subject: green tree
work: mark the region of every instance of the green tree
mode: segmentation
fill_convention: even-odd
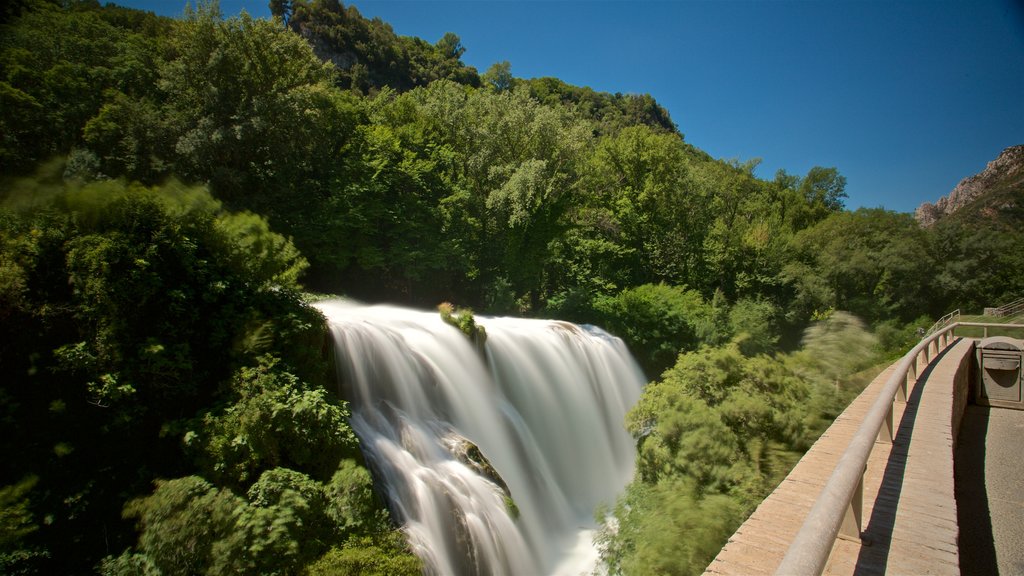
[[[150,99],[136,99],[120,92],[107,92],[105,102],[97,113],[83,126],[83,141],[88,150],[96,156],[96,175],[125,176],[141,182],[154,184],[167,175],[173,165],[173,154],[170,141],[172,136],[160,112],[159,106]]]
[[[274,17],[281,18],[284,23],[287,24],[293,12],[292,0],[269,0],[269,8],[271,13]]]
[[[153,92],[153,67],[160,49],[151,36],[113,24],[103,17],[107,14],[101,10],[66,8],[55,3],[37,2],[11,22],[3,24],[0,36],[0,110],[0,166],[5,174],[29,174],[37,163],[56,155],[68,153],[74,146],[82,145],[82,126],[101,109],[107,90],[140,96]]]
[[[661,106],[649,95],[598,92],[588,87],[573,86],[553,77],[538,78],[517,80],[528,86],[532,96],[544,105],[551,106],[565,106],[573,109],[582,117],[589,119],[594,125],[595,133],[604,136],[614,135],[624,128],[631,126],[644,125],[658,132],[679,134],[679,130],[670,117],[668,111]],[[702,153],[707,159],[711,157]]]
[[[359,147],[356,128],[364,113],[358,98],[333,87],[336,71],[333,64],[322,62],[303,38],[271,22],[242,15],[224,21],[214,6],[202,5],[178,23],[169,40],[174,55],[161,67],[159,85],[166,103],[159,122],[172,150],[169,161],[180,176],[209,183],[215,194],[232,208],[251,210],[267,218],[276,229],[292,237],[300,249],[314,259],[314,283],[322,283],[344,267],[346,250],[338,222],[348,216],[341,198],[352,181],[361,179],[360,164],[347,154]],[[94,138],[125,142],[123,124],[104,132],[97,118]]]
[[[497,92],[503,92],[512,89],[515,84],[515,79],[512,75],[511,70],[511,65],[508,61],[496,62],[482,75],[481,79],[484,84]]]
[[[321,483],[298,471],[280,467],[266,470],[248,489],[245,500],[194,475],[160,483],[152,495],[131,501],[125,508],[125,516],[137,519],[140,530],[138,545],[139,553],[127,552],[117,559],[109,558],[104,562],[104,572],[108,574],[151,566],[164,574],[235,574],[240,573],[297,574],[306,566],[315,573],[332,554],[370,560],[369,564],[398,568],[419,567],[419,561],[407,551],[399,533],[391,531],[386,512],[379,507],[368,472],[347,459],[341,463],[328,484]],[[380,558],[382,547],[390,556]]]
[[[444,58],[458,60],[464,54],[466,49],[462,46],[460,38],[455,34],[451,32],[446,32],[442,38],[436,43],[436,47]]]
[[[737,336],[740,349],[747,356],[773,352],[779,340],[779,330],[778,323],[780,312],[772,302],[762,299],[741,299],[735,303],[729,311],[728,321],[731,333]]]
[[[387,87],[403,92],[442,79],[470,86],[480,86],[480,80],[476,70],[462,63],[460,59],[465,50],[455,33],[446,33],[435,45],[415,37],[399,37],[389,25],[377,18],[371,20],[363,17],[355,6],[345,6],[337,0],[293,0],[288,26],[301,37],[309,38],[321,59],[335,63],[339,70],[338,85],[365,93],[373,94]]]
[[[810,267],[810,278],[807,269],[795,265],[790,268],[791,277],[795,280],[797,290],[820,301],[813,306],[822,310],[831,307],[850,311],[869,320],[895,317],[910,320],[927,311],[929,296],[929,281],[936,266],[925,233],[909,214],[899,214],[879,209],[861,209],[856,211],[835,213],[816,225],[801,232],[795,239],[801,262]]]
[[[842,211],[844,205],[846,178],[840,174],[836,168],[826,168],[815,166],[809,170],[806,176],[800,180],[797,190],[798,194],[802,197],[803,203],[794,224],[797,229],[802,229],[819,222],[831,214]]]
[[[363,268],[408,270],[406,294],[425,289],[429,295],[438,287],[462,285],[463,294],[441,294],[441,299],[478,302],[486,292],[507,284],[513,301],[523,300],[528,308],[538,309],[547,280],[548,245],[564,231],[565,212],[573,203],[578,162],[590,138],[585,125],[567,112],[540,107],[525,91],[504,92],[470,91],[452,82],[437,82],[399,96],[377,99],[371,114],[374,125],[366,127],[364,165],[373,171],[362,180],[370,185],[355,189],[346,200],[358,216],[349,223],[359,228],[348,235],[360,249],[355,258]]]
[[[616,509],[617,527],[614,533],[605,532],[598,535],[598,543],[602,550],[602,558],[613,574],[644,574],[685,575],[701,573],[715,556],[744,515],[736,503],[723,494],[701,497],[691,481],[672,479],[652,485],[639,485],[630,489]]]
[[[664,284],[648,284],[624,290],[614,297],[603,297],[595,300],[594,307],[601,316],[602,324],[614,333],[622,337],[649,374],[659,374],[674,363],[680,352],[694,350],[702,343],[720,342],[726,335],[719,332],[715,321],[713,308],[696,291]]]
[[[927,233],[934,251],[935,266],[927,277],[930,285],[937,293],[929,293],[926,302],[932,306],[916,308],[936,318],[953,309],[980,310],[988,306],[1013,301],[1024,292],[1024,277],[1019,272],[1022,268],[1022,254],[1016,247],[1024,240],[1024,234],[1012,227],[997,227],[991,222],[960,222],[954,219],[950,221],[942,220]]]
[[[875,340],[854,317],[837,312],[828,319],[817,322],[805,332],[802,349],[792,354],[745,356],[739,348],[743,340],[716,347],[708,346],[680,354],[674,366],[645,388],[638,403],[627,413],[626,427],[637,439],[637,476],[611,511],[615,518],[597,536],[598,548],[612,573],[633,574],[662,573],[694,574],[704,569],[746,515],[780,482],[807,448],[857,391],[841,389],[839,380],[875,361]],[[750,303],[736,307],[746,316]]]
[[[374,537],[366,537],[350,540],[340,547],[333,548],[317,561],[309,566],[307,573],[311,576],[329,576],[339,574],[350,574],[356,576],[415,576],[422,574],[423,566],[419,558],[405,551],[406,545],[402,540],[398,532]]]
[[[722,290],[730,300],[761,297],[775,299],[782,297],[782,270],[791,259],[792,230],[782,214],[786,208],[786,197],[779,195],[776,185],[756,179],[753,172],[760,160],[755,159],[746,162],[704,163],[698,176],[703,183],[712,190],[714,220],[704,242],[710,272],[708,276],[717,282],[716,289]]]
[[[38,482],[38,476],[28,476],[13,485],[0,487],[0,567],[6,574],[16,574],[31,573],[35,562],[45,554],[44,550],[34,548],[28,540],[29,536],[37,531],[39,527],[32,513],[29,495]]]
[[[607,208],[615,220],[593,223],[605,238],[621,246],[627,258],[615,265],[621,272],[615,284],[626,286],[661,281],[677,284],[701,285],[705,266],[701,240],[708,230],[709,220],[707,189],[700,186],[692,177],[687,147],[677,135],[660,134],[642,125],[624,129],[616,135],[599,141],[591,164],[586,172],[587,201]]]
[[[241,488],[249,485],[262,470],[282,466],[310,471],[316,477],[325,480],[333,473],[343,458],[354,456],[357,449],[356,437],[346,423],[349,414],[345,405],[329,397],[323,389],[314,388],[300,381],[293,375],[276,367],[272,360],[262,359],[258,366],[240,369],[231,384],[238,398],[222,412],[206,413],[196,430],[185,433],[185,444],[199,452],[197,456],[205,475],[223,485]]]
[[[335,115],[334,97],[329,89],[334,67],[319,61],[306,41],[266,20],[257,20],[245,14],[223,21],[216,5],[201,5],[178,23],[169,41],[174,55],[160,70],[159,85],[168,100],[170,122],[175,133],[176,166],[181,176],[210,182],[220,197],[234,202],[254,188],[261,189],[274,182],[280,170],[291,171],[334,151],[332,139],[325,143],[320,132],[309,129]],[[262,189],[264,198],[275,190]],[[284,178],[296,176],[286,172]]]
[[[192,469],[180,446],[181,422],[215,401],[236,366],[250,364],[260,354],[283,355],[306,382],[324,383],[328,370],[319,353],[324,336],[323,317],[297,299],[295,277],[304,264],[292,246],[253,215],[228,215],[206,190],[174,184],[153,188],[107,181],[85,184],[61,181],[62,166],[55,165],[38,177],[5,183],[0,221],[0,394],[5,406],[0,426],[5,458],[2,474],[19,479],[30,469],[39,477],[36,490],[49,497],[32,502],[33,516],[52,519],[30,535],[30,550],[40,550],[32,565],[45,572],[74,571],[66,562],[97,564],[108,549],[126,549],[135,537],[118,512],[127,495],[146,493],[153,477],[178,477]],[[330,434],[344,434],[347,428],[335,427]],[[302,452],[289,446],[287,454]]]
[[[215,560],[214,551],[217,541],[231,533],[235,515],[245,505],[244,501],[227,490],[219,490],[200,477],[192,476],[160,483],[152,496],[130,502],[125,509],[125,516],[137,519],[141,532],[138,544],[142,551],[163,574],[180,575],[209,572]]]

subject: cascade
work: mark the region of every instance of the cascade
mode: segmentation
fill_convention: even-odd
[[[591,540],[596,506],[611,503],[632,477],[635,461],[634,442],[622,425],[626,411],[638,400],[644,376],[620,340],[596,328],[555,321],[478,317],[488,336],[483,350],[474,346],[465,335],[442,321],[437,313],[335,300],[316,304],[327,318],[334,339],[340,384],[352,411],[351,423],[392,511],[404,526],[414,550],[433,574],[589,574],[598,559]]]

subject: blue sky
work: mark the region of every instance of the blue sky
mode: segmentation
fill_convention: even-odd
[[[436,41],[448,30],[460,36],[467,51],[462,60],[482,72],[495,62],[508,60],[515,77],[555,76],[569,83],[609,92],[650,93],[668,110],[688,141],[718,158],[762,159],[757,175],[770,179],[779,168],[801,175],[814,165],[835,166],[847,179],[848,207],[882,207],[903,212],[948,193],[960,179],[978,173],[1006,147],[1024,143],[1024,4],[1019,0],[957,1],[932,0],[883,2],[861,0],[685,1],[486,1],[356,0],[351,2],[365,17],[378,17],[391,24],[396,33]],[[223,12],[230,17],[244,7],[253,16],[268,16],[267,0],[220,0]],[[119,0],[121,4],[179,16],[185,1]]]

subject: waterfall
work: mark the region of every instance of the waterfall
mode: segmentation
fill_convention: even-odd
[[[344,301],[329,301],[316,304],[327,318],[335,341],[339,380],[352,410],[351,423],[391,508],[405,528],[415,552],[423,559],[429,573],[446,575],[465,574],[578,574],[591,572],[598,556],[591,542],[594,508],[603,503],[611,504],[631,478],[634,469],[635,445],[623,425],[625,413],[638,399],[644,377],[621,341],[596,328],[555,321],[477,317],[488,334],[483,352],[461,333],[441,320],[439,314],[386,306],[367,306]]]

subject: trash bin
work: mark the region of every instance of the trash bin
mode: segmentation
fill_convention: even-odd
[[[978,382],[977,403],[986,405],[1020,409],[1024,409],[1024,398],[1022,398],[1022,358],[1024,358],[1024,341],[1001,336],[995,336],[981,340],[976,347],[976,356],[978,364]]]

